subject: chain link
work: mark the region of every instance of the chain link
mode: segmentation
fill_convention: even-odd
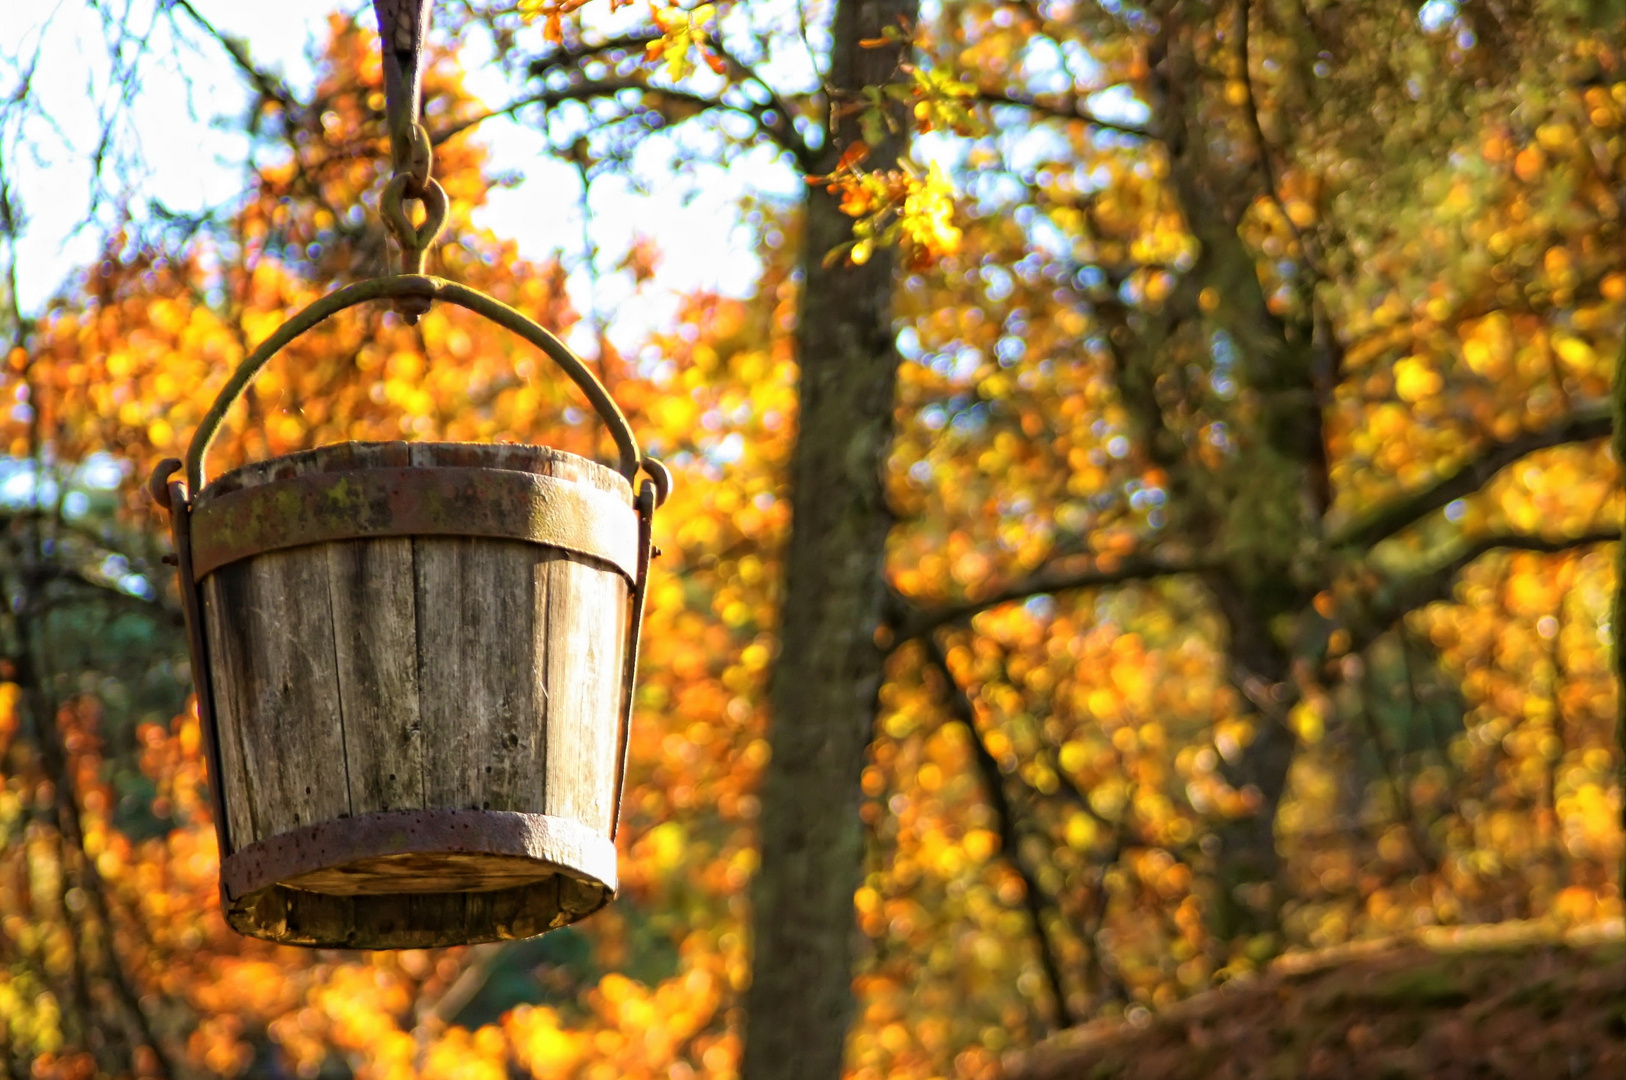
[[[374,0],[383,51],[386,98],[386,125],[390,140],[392,175],[381,197],[379,211],[400,249],[400,273],[412,275],[425,275],[428,250],[444,228],[448,210],[445,192],[433,177],[433,143],[420,118],[422,39],[428,28],[430,0]],[[427,299],[403,296],[395,306],[411,324],[428,309]],[[423,220],[414,226],[408,203],[421,203]]]
[[[448,208],[445,191],[432,176],[432,146],[426,129],[420,124],[413,123],[411,139],[405,140],[405,152],[396,156],[396,168],[380,200],[380,212],[400,247],[402,262],[401,273],[424,274],[428,249],[444,229]],[[414,226],[405,205],[412,201],[420,202],[424,209],[424,221]]]
[[[419,198],[432,180],[433,146],[426,128],[419,122],[413,121],[407,131],[406,138],[394,141],[392,145],[392,161],[395,177],[408,176],[406,194],[410,197]]]

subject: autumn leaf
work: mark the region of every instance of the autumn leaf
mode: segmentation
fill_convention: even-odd
[[[675,82],[685,78],[695,69],[690,53],[698,51],[705,63],[717,74],[723,74],[727,68],[722,58],[707,48],[709,39],[707,27],[714,21],[717,13],[715,4],[702,4],[690,9],[679,8],[673,0],[669,7],[661,7],[651,2],[651,16],[663,35],[646,47],[646,59],[651,62],[665,62],[668,77]]]

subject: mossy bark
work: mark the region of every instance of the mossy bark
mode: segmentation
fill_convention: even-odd
[[[761,865],[753,886],[753,982],[744,1002],[747,1019],[742,1071],[745,1080],[838,1080],[854,1004],[851,983],[856,933],[853,899],[861,880],[864,836],[859,814],[862,768],[874,721],[885,655],[876,638],[883,616],[885,543],[892,520],[885,501],[884,467],[892,436],[896,356],[892,308],[894,259],[880,249],[862,266],[825,256],[851,239],[852,222],[822,185],[812,185],[807,201],[798,332],[800,430],[791,465],[792,532],[788,548],[779,655],[771,679],[770,760],[761,783]],[[900,59],[899,46],[865,47],[858,43],[915,20],[914,0],[840,0],[835,11],[829,73],[833,126],[817,171],[832,172],[842,151],[860,138],[858,116],[844,106],[860,98],[860,90],[893,79]],[[872,149],[865,168],[889,169],[903,148],[901,134]]]
[[[1622,791],[1626,791],[1626,653],[1621,646],[1622,635],[1626,628],[1626,540],[1616,544],[1616,563],[1617,577],[1611,617],[1613,663],[1616,679],[1617,701],[1617,768]],[[1626,341],[1623,341],[1617,361],[1612,392],[1614,412],[1612,442],[1612,454],[1618,470],[1626,460]],[[1621,892],[1626,895],[1626,853],[1623,853],[1619,881]],[[1626,831],[1626,799],[1622,799],[1622,828]]]
[[[1168,156],[1171,189],[1200,252],[1191,277],[1204,296],[1204,333],[1226,335],[1234,351],[1238,390],[1231,457],[1201,484],[1187,483],[1186,490],[1204,492],[1205,505],[1188,511],[1187,535],[1204,534],[1223,568],[1203,577],[1226,624],[1229,674],[1253,714],[1255,735],[1225,770],[1228,782],[1246,793],[1254,810],[1218,828],[1209,923],[1220,940],[1273,935],[1278,928],[1280,861],[1273,832],[1276,813],[1285,794],[1297,741],[1284,721],[1291,702],[1294,649],[1282,633],[1307,609],[1319,581],[1322,521],[1331,497],[1321,413],[1331,374],[1328,347],[1308,318],[1288,320],[1271,308],[1258,275],[1255,255],[1237,231],[1251,204],[1263,194],[1259,171],[1222,158],[1206,129],[1199,99],[1187,93],[1200,77],[1195,45],[1201,26],[1171,24],[1155,69],[1157,126]]]

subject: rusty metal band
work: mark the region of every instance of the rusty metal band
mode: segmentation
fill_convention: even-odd
[[[201,748],[204,756],[206,779],[220,857],[223,861],[230,849],[230,833],[223,792],[224,777],[213,705],[212,677],[207,648],[207,632],[203,619],[203,607],[192,568],[192,551],[190,541],[191,508],[186,487],[181,481],[170,481],[168,485],[172,531],[178,571],[178,586],[181,597],[200,726]]]
[[[630,603],[630,626],[622,682],[623,697],[619,722],[615,779],[612,804],[611,842],[618,836],[630,738],[630,727],[634,705],[635,687],[652,547],[652,520],[657,498],[654,484],[646,479],[642,484],[637,500],[638,526],[638,562]]]
[[[428,809],[376,812],[300,827],[247,845],[222,860],[220,882],[230,901],[307,874],[381,856],[400,855],[496,855],[525,859],[594,878],[613,892],[617,886],[617,855],[612,841],[576,821],[547,815],[505,811],[454,809]]]
[[[201,420],[185,455],[186,479],[192,491],[203,491],[205,458],[227,412],[266,363],[291,342],[339,312],[368,301],[409,298],[448,303],[470,310],[529,342],[550,358],[583,393],[608,429],[619,451],[618,472],[631,481],[645,463],[629,423],[602,383],[557,337],[518,311],[474,289],[431,276],[408,274],[357,282],[317,300],[289,319],[238,365]]]
[[[307,474],[200,499],[191,516],[192,580],[198,581],[223,565],[270,551],[349,539],[413,536],[454,536],[517,540],[559,549],[610,565],[636,586],[639,564],[637,515],[621,497],[580,483],[519,471],[466,467],[390,467]]]

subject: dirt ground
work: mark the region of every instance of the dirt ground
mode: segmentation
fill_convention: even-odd
[[[1381,1080],[1499,1078],[1522,1080],[1626,1080],[1626,941],[1619,921],[1565,932],[1530,923],[1432,931],[1409,939],[1373,942],[1317,953],[1284,957],[1263,974],[1223,986],[1153,1015],[1141,1024],[1099,1022],[1064,1032],[1010,1063],[1009,1080]]]

